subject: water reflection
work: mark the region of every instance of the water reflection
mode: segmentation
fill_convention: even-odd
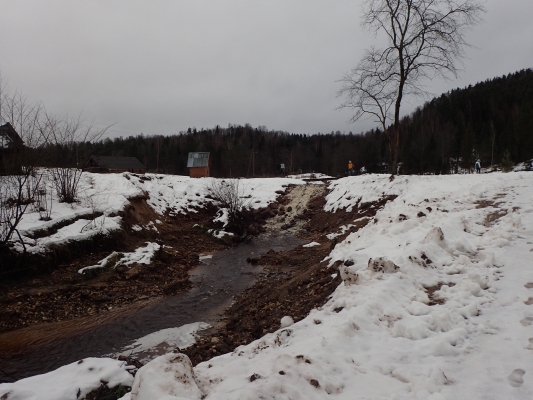
[[[236,247],[213,254],[211,258],[202,258],[202,264],[190,272],[194,288],[187,292],[159,301],[150,300],[125,309],[112,310],[103,316],[83,318],[75,320],[40,325],[0,334],[0,382],[8,382],[30,376],[47,372],[85,357],[118,353],[135,340],[146,335],[163,329],[176,327],[199,321],[215,324],[218,318],[230,303],[232,297],[250,286],[260,272],[260,268],[247,263],[245,258],[267,252],[270,248],[276,251],[291,249],[303,242],[290,235],[267,235]]]

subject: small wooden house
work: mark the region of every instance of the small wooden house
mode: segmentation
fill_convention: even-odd
[[[92,155],[83,170],[86,171],[100,173],[114,173],[129,172],[143,174],[146,172],[146,168],[136,157],[112,156],[96,156]]]
[[[16,131],[11,124],[8,122],[0,127],[0,149],[5,150],[13,150],[20,149],[24,147],[24,143]]]
[[[189,152],[187,166],[189,169],[189,174],[191,178],[208,177],[210,176],[211,159],[209,152]]]
[[[5,175],[18,174],[22,172],[23,164],[23,159],[20,158],[24,149],[24,142],[10,123],[8,122],[0,127],[0,175]]]

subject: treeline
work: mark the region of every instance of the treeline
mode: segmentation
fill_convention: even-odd
[[[281,162],[285,164],[286,172],[320,172],[335,176],[346,174],[348,160],[352,160],[357,170],[363,166],[370,172],[388,172],[389,154],[385,135],[378,129],[360,134],[333,132],[325,134],[293,134],[286,132],[269,130],[264,127],[254,128],[248,124],[204,129],[191,128],[172,136],[146,136],[142,135],[101,140],[95,143],[82,143],[75,150],[81,154],[133,156],[145,164],[149,171],[173,174],[187,174],[187,155],[193,151],[209,151],[212,156],[212,176],[224,177],[272,176],[279,175]],[[473,168],[476,159],[480,159],[483,167],[500,163],[506,154],[515,163],[533,158],[533,70],[527,69],[518,72],[452,91],[430,101],[402,120],[402,138],[400,158],[402,173],[450,173]],[[58,158],[51,155],[48,163],[53,163]],[[54,151],[65,151],[55,146]]]
[[[247,124],[197,130],[193,128],[179,134],[170,136],[146,136],[142,135],[101,140],[95,143],[86,143],[78,145],[76,150],[80,154],[131,156],[138,158],[151,172],[188,175],[187,164],[188,153],[195,151],[206,151],[211,153],[212,166],[211,170],[212,176],[226,177],[276,176],[280,174],[280,164],[285,164],[286,173],[309,172],[321,172],[333,175],[345,174],[348,160],[359,160],[360,166],[387,161],[382,156],[385,152],[385,143],[380,132],[374,131],[361,135],[335,133],[310,135],[298,134],[268,130],[264,127],[254,128]],[[51,167],[58,159],[52,154],[64,150],[55,145],[47,158]]]
[[[412,173],[445,173],[458,167],[465,169],[473,168],[476,159],[480,159],[483,167],[501,163],[507,151],[511,161],[516,163],[533,159],[533,69],[526,69],[515,73],[493,79],[462,89],[456,89],[430,101],[402,121],[403,137],[401,159],[404,169]]]

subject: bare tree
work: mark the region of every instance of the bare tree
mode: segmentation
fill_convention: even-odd
[[[38,173],[30,174],[23,173],[19,174],[0,176],[0,245],[6,245],[12,240],[12,236],[16,233],[20,242],[25,250],[25,244],[18,230],[18,226],[22,219],[28,208],[34,201],[37,195],[42,178],[42,174]]]
[[[97,141],[108,131],[111,126],[100,128],[97,127],[94,121],[87,123],[81,119],[81,114],[76,118],[68,118],[61,119],[46,113],[45,120],[45,124],[50,142],[60,148],[63,152],[57,161],[57,166],[52,169],[53,180],[56,192],[61,202],[71,203],[76,201],[79,182],[81,178],[82,172],[81,168],[86,161],[88,155],[81,151],[80,153],[80,145]]]
[[[10,92],[0,77],[0,126],[8,122],[20,138],[13,146],[12,140],[4,147],[4,140],[0,141],[0,246],[6,246],[13,242],[13,238],[15,234],[25,249],[23,238],[18,231],[18,226],[31,204],[41,213],[41,218],[50,219],[52,197],[46,193],[48,187],[45,176],[46,170],[41,168],[42,146],[50,143],[67,150],[55,160],[59,168],[52,168],[52,179],[60,200],[70,202],[75,201],[80,176],[78,147],[81,142],[91,142],[100,139],[110,127],[97,128],[95,122],[85,123],[79,117],[74,119],[53,117],[45,111],[41,103],[31,103],[18,91]]]
[[[383,48],[371,47],[357,66],[340,80],[342,86],[337,95],[347,98],[339,108],[349,108],[356,111],[350,121],[354,122],[365,116],[374,117],[387,135],[392,164],[392,173],[395,174],[398,161],[400,144],[400,109],[404,98],[426,94],[424,84],[425,80],[440,76],[446,79],[452,76],[457,77],[458,71],[457,62],[463,58],[465,48],[469,46],[465,39],[466,31],[480,21],[480,16],[485,10],[480,1],[476,0],[366,0],[361,26],[376,34],[383,33],[388,44]],[[389,125],[392,121],[392,130]]]
[[[8,245],[12,240],[12,236],[16,233],[22,245],[25,246],[22,238],[18,231],[18,226],[29,207],[35,201],[43,176],[43,170],[39,168],[39,152],[35,150],[47,141],[47,133],[42,124],[43,108],[40,103],[31,103],[18,91],[11,93],[0,79],[0,125],[8,123],[14,131],[14,135],[18,134],[21,138],[14,142],[12,136],[8,143],[0,142],[0,246]]]

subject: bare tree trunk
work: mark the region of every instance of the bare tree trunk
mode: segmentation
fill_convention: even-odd
[[[393,176],[397,173],[401,141],[400,116],[401,103],[405,96],[419,96],[425,94],[424,81],[439,76],[457,75],[456,61],[464,56],[464,48],[468,46],[464,37],[466,31],[480,20],[480,14],[484,12],[484,8],[480,0],[366,0],[362,25],[376,34],[382,33],[388,44],[382,49],[371,47],[356,67],[341,80],[343,86],[337,95],[346,97],[345,102],[338,108],[352,108],[355,112],[350,121],[355,122],[365,115],[373,117],[382,125],[389,139]],[[388,121],[393,118],[393,132],[389,133],[387,129]]]

